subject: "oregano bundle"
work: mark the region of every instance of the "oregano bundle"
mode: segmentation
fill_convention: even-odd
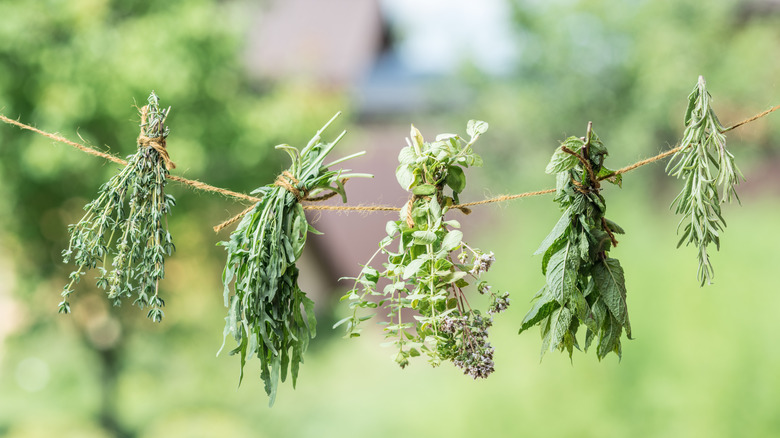
[[[686,128],[678,151],[673,156],[667,167],[668,174],[685,181],[683,189],[673,202],[672,207],[676,213],[682,215],[678,228],[682,227],[682,232],[677,246],[693,244],[698,247],[698,258],[699,264],[697,276],[702,286],[706,283],[712,283],[714,271],[707,252],[710,243],[714,243],[719,250],[720,245],[720,234],[726,226],[721,210],[721,204],[734,197],[739,201],[735,187],[744,177],[734,163],[734,156],[726,148],[725,130],[719,121],[710,104],[711,97],[707,90],[704,78],[700,76],[697,84],[689,96],[689,101],[684,120]]]
[[[412,126],[410,144],[401,150],[396,175],[398,182],[413,195],[402,209],[400,219],[388,222],[386,228],[388,236],[380,242],[379,249],[354,280],[354,286],[341,300],[351,300],[352,314],[334,325],[346,324],[347,337],[355,337],[360,335],[359,323],[372,317],[357,314],[360,309],[383,307],[388,311],[388,321],[383,321],[385,335],[396,348],[395,360],[402,368],[409,365],[409,358],[425,354],[432,365],[437,366],[443,361],[450,361],[473,378],[485,378],[494,371],[493,348],[488,341],[488,330],[492,323],[492,315],[506,309],[509,303],[508,293],[493,292],[488,284],[480,278],[495,260],[494,255],[471,247],[465,243],[457,220],[444,220],[445,215],[458,201],[458,196],[466,187],[464,168],[482,165],[482,160],[472,149],[473,143],[489,128],[487,123],[473,120],[468,123],[468,142],[455,135],[445,134],[438,136],[434,142],[425,142],[420,132]],[[489,296],[490,302],[485,313],[471,307],[464,291],[468,285],[475,285],[478,293]],[[380,251],[388,256],[382,272],[370,266],[373,259]],[[397,239],[397,249],[390,248]],[[380,279],[384,284],[383,288],[379,288]]]
[[[70,313],[69,297],[86,270],[97,268],[99,274],[96,280],[97,286],[105,291],[114,305],[120,305],[123,298],[136,297],[132,303],[142,308],[151,307],[146,316],[159,323],[164,315],[162,307],[166,304],[159,294],[159,283],[164,277],[165,257],[170,256],[175,248],[167,228],[167,217],[175,203],[174,197],[164,192],[169,170],[175,167],[168,155],[165,145],[169,130],[164,124],[171,108],[160,108],[158,96],[152,91],[148,99],[148,104],[141,109],[141,134],[138,139],[138,152],[128,157],[128,164],[100,188],[98,197],[84,207],[86,213],[79,222],[68,227],[70,238],[69,246],[62,253],[64,263],[74,262],[77,267],[70,275],[70,280],[62,292],[63,300],[59,305],[59,313]]]
[[[231,335],[238,345],[229,354],[240,354],[240,385],[246,360],[256,355],[260,361],[261,377],[264,382],[270,405],[274,403],[279,381],[285,381],[289,370],[295,388],[300,364],[310,341],[316,334],[314,303],[298,286],[298,269],[295,264],[301,255],[309,232],[321,234],[307,222],[301,201],[314,199],[317,194],[326,191],[340,195],[345,203],[344,181],[347,177],[370,176],[361,174],[344,174],[344,170],[332,171],[329,167],[362,154],[357,153],[323,166],[324,160],[345,133],[331,143],[322,143],[320,134],[335,120],[335,115],[311,140],[301,151],[289,145],[280,145],[275,147],[288,152],[292,162],[291,167],[276,179],[275,183],[261,187],[252,192],[263,197],[243,218],[227,242],[220,242],[228,252],[223,275],[225,305],[228,309],[224,331],[224,339]]]
[[[520,333],[535,325],[540,325],[542,340],[542,356],[546,351],[567,350],[571,358],[574,348],[580,349],[576,334],[580,326],[585,324],[584,350],[588,349],[593,341],[597,341],[597,356],[600,360],[612,351],[621,357],[621,338],[623,331],[631,339],[631,330],[626,303],[626,290],[623,270],[618,260],[609,256],[610,249],[617,244],[614,233],[624,234],[622,228],[605,217],[606,205],[600,190],[600,181],[605,180],[619,185],[622,177],[603,166],[607,150],[589,124],[586,138],[570,137],[557,149],[546,169],[547,174],[557,173],[557,187],[555,200],[565,212],[534,254],[542,254],[542,272],[546,278],[546,284],[535,296],[535,304],[522,321]]]

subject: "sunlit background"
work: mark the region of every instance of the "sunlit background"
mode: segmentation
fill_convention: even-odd
[[[217,358],[224,322],[221,276],[225,253],[216,243],[229,237],[229,230],[215,235],[211,227],[247,207],[238,201],[173,183],[167,187],[178,200],[169,224],[178,251],[168,261],[163,289],[166,317],[157,325],[132,305],[114,309],[89,280],[81,283],[72,301],[73,315],[57,315],[58,296],[72,268],[60,262],[68,225],[79,220],[83,206],[118,168],[60,143],[8,125],[0,125],[0,437],[329,437],[333,436],[726,437],[780,437],[780,353],[775,338],[780,299],[777,283],[780,199],[780,112],[728,133],[729,143],[747,180],[738,187],[742,203],[723,207],[728,227],[714,256],[715,285],[698,287],[695,249],[675,248],[677,219],[668,208],[680,184],[665,175],[662,162],[626,174],[622,188],[605,188],[609,217],[628,231],[612,254],[625,266],[633,341],[624,341],[622,362],[613,355],[599,363],[592,352],[540,356],[537,330],[516,335],[531,298],[544,283],[539,258],[531,255],[561,214],[549,195],[481,207],[468,217],[454,211],[469,242],[497,256],[488,278],[500,289],[511,291],[511,309],[497,317],[491,331],[497,371],[485,381],[474,381],[447,363],[434,369],[420,359],[401,371],[372,320],[361,338],[348,340],[330,326],[349,311],[338,299],[348,286],[338,278],[356,274],[375,250],[393,213],[366,214],[318,213],[309,217],[325,235],[310,237],[301,265],[301,285],[317,302],[319,332],[305,358],[296,388],[283,383],[274,408],[269,408],[256,364],[249,360],[243,384],[238,388],[239,359],[223,354]],[[333,158],[365,149],[367,156],[348,162],[351,168],[377,177],[347,183],[349,204],[403,205],[408,195],[394,181],[395,161],[413,122],[429,140],[442,131],[464,134],[468,119],[487,120],[491,128],[476,146],[485,168],[469,169],[465,201],[547,188],[555,183],[543,170],[554,148],[569,135],[583,135],[590,120],[610,152],[607,165],[616,169],[674,146],[681,135],[687,96],[701,74],[706,78],[720,120],[727,126],[780,103],[780,3],[768,0],[719,1],[321,0],[238,1],[224,0],[4,0],[0,2],[0,113],[124,157],[135,151],[139,106],[153,89],[171,108],[168,150],[178,167],[173,173],[245,193],[270,182],[288,164],[274,144],[302,145],[337,111],[344,113],[324,138],[348,131]]]

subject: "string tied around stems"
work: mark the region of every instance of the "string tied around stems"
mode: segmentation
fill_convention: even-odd
[[[308,201],[309,202],[320,202],[334,197],[337,193],[335,190],[320,196],[311,197],[308,190],[299,188],[300,181],[295,178],[293,174],[286,170],[274,180],[274,185],[283,188],[292,194],[298,202]],[[257,204],[248,207],[238,214],[223,222],[213,228],[216,233],[240,220],[244,216],[253,210]],[[342,185],[348,181],[348,177],[341,180]]]
[[[170,157],[166,147],[166,140],[164,134],[156,137],[149,137],[144,134],[147,127],[147,117],[149,109],[147,105],[141,108],[141,131],[137,140],[138,148],[147,147],[153,148],[158,154],[164,162],[166,167],[169,171],[177,167]]]

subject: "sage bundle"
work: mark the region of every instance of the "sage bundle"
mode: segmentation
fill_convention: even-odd
[[[535,325],[540,325],[542,340],[542,356],[546,351],[567,350],[571,359],[574,348],[580,349],[576,335],[581,324],[587,328],[584,343],[585,351],[597,339],[597,358],[601,359],[611,352],[622,355],[621,338],[623,330],[631,339],[631,331],[626,302],[626,290],[623,270],[618,260],[607,255],[611,248],[617,245],[615,233],[623,234],[623,229],[605,217],[606,205],[600,190],[600,181],[606,180],[620,186],[622,177],[603,166],[607,151],[589,123],[586,138],[569,137],[556,151],[546,169],[547,174],[557,174],[557,187],[555,200],[565,212],[534,254],[542,254],[542,272],[546,278],[546,284],[535,296],[535,304],[522,321],[520,333]]]
[[[165,257],[170,256],[175,248],[167,228],[167,217],[175,203],[174,197],[164,192],[169,170],[175,167],[166,151],[166,139],[170,130],[164,124],[171,108],[160,108],[158,96],[152,91],[147,105],[141,108],[141,133],[137,141],[138,151],[129,157],[127,165],[116,175],[100,187],[98,197],[84,207],[86,213],[79,222],[68,227],[70,239],[68,248],[62,252],[63,261],[68,264],[72,259],[76,267],[62,293],[63,300],[59,305],[59,313],[70,313],[69,298],[80,279],[90,269],[98,269],[96,280],[97,287],[106,291],[109,300],[116,306],[120,305],[123,298],[135,298],[133,303],[143,309],[149,307],[147,317],[159,323],[164,315],[162,308],[165,304],[159,293],[159,283],[164,277]]]
[[[706,283],[712,283],[714,272],[707,250],[710,243],[714,243],[720,249],[720,234],[726,226],[721,210],[721,204],[733,197],[739,201],[735,187],[744,177],[734,163],[734,156],[726,148],[725,130],[719,121],[710,104],[711,97],[707,90],[704,78],[700,76],[697,84],[689,96],[689,101],[684,120],[686,128],[678,151],[673,156],[667,167],[669,174],[685,181],[683,189],[673,201],[672,206],[676,213],[682,215],[678,228],[683,229],[677,246],[693,244],[698,247],[698,260],[699,264],[697,276],[702,286]]]
[[[443,361],[450,361],[473,378],[485,378],[494,371],[494,349],[488,341],[488,330],[492,323],[492,315],[505,310],[509,303],[508,293],[499,293],[479,277],[495,262],[494,255],[471,247],[464,242],[459,222],[445,219],[446,213],[458,204],[458,197],[466,187],[465,167],[482,165],[482,160],[473,150],[474,142],[489,128],[487,123],[473,120],[468,123],[469,142],[450,134],[439,135],[434,142],[425,142],[420,132],[412,126],[410,143],[400,151],[396,177],[401,186],[412,194],[411,198],[402,209],[399,220],[387,222],[387,236],[380,243],[377,251],[354,279],[354,286],[341,300],[350,300],[351,315],[336,323],[333,328],[346,323],[347,337],[360,336],[359,324],[373,316],[359,314],[360,310],[384,307],[388,312],[383,331],[397,351],[393,353],[395,361],[403,368],[407,366],[410,358],[425,354],[432,365],[437,366]],[[475,285],[478,293],[488,297],[489,303],[484,313],[471,307],[464,291],[468,285]],[[381,252],[388,256],[381,272],[371,266],[371,262]],[[399,246],[394,250],[390,245],[397,240]],[[385,284],[382,289],[378,285],[381,279]]]
[[[275,147],[288,153],[292,162],[290,168],[282,173],[273,184],[261,187],[251,192],[263,198],[243,218],[228,241],[219,243],[227,249],[227,261],[223,272],[224,302],[228,310],[224,332],[224,341],[230,335],[238,345],[229,354],[240,354],[240,383],[247,358],[256,355],[260,361],[261,373],[270,406],[274,403],[279,381],[285,382],[289,370],[295,388],[300,365],[310,340],[316,336],[316,322],[313,302],[299,287],[297,281],[299,271],[296,264],[303,251],[308,233],[321,234],[307,222],[301,200],[322,200],[338,193],[346,203],[344,184],[347,178],[370,176],[362,174],[344,174],[350,170],[328,170],[332,166],[363,154],[357,153],[324,165],[324,160],[346,132],[330,143],[322,143],[320,135],[335,119],[335,115],[311,140],[302,150],[288,145],[280,145]]]

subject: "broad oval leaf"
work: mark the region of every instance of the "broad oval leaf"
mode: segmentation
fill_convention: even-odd
[[[467,124],[467,133],[470,137],[474,137],[483,134],[488,130],[489,126],[487,122],[476,120],[469,120]]]
[[[579,161],[577,157],[566,152],[560,147],[555,150],[555,151],[550,161],[544,170],[548,174],[553,174],[567,171],[575,167]]]
[[[463,235],[462,231],[456,230],[452,230],[445,235],[442,241],[441,249],[445,251],[451,251],[457,248],[461,243]]]
[[[462,193],[466,186],[466,179],[465,174],[462,168],[456,165],[448,166],[447,174],[445,180],[446,184],[456,193]]]
[[[411,277],[418,272],[426,260],[421,258],[417,258],[419,259],[412,260],[409,264],[404,267],[403,276],[402,274],[403,279],[407,279]]]
[[[403,165],[399,165],[396,171],[396,177],[398,182],[404,190],[410,190],[416,179],[416,178],[410,165],[401,164]]]
[[[435,232],[431,231],[424,231],[413,231],[412,235],[415,244],[419,244],[424,245],[432,244],[437,240]]]
[[[436,193],[436,187],[431,184],[423,184],[413,187],[412,193],[419,196],[430,196]]]
[[[407,146],[401,149],[399,153],[398,159],[400,164],[404,165],[408,165],[416,163],[417,156],[413,148]]]

